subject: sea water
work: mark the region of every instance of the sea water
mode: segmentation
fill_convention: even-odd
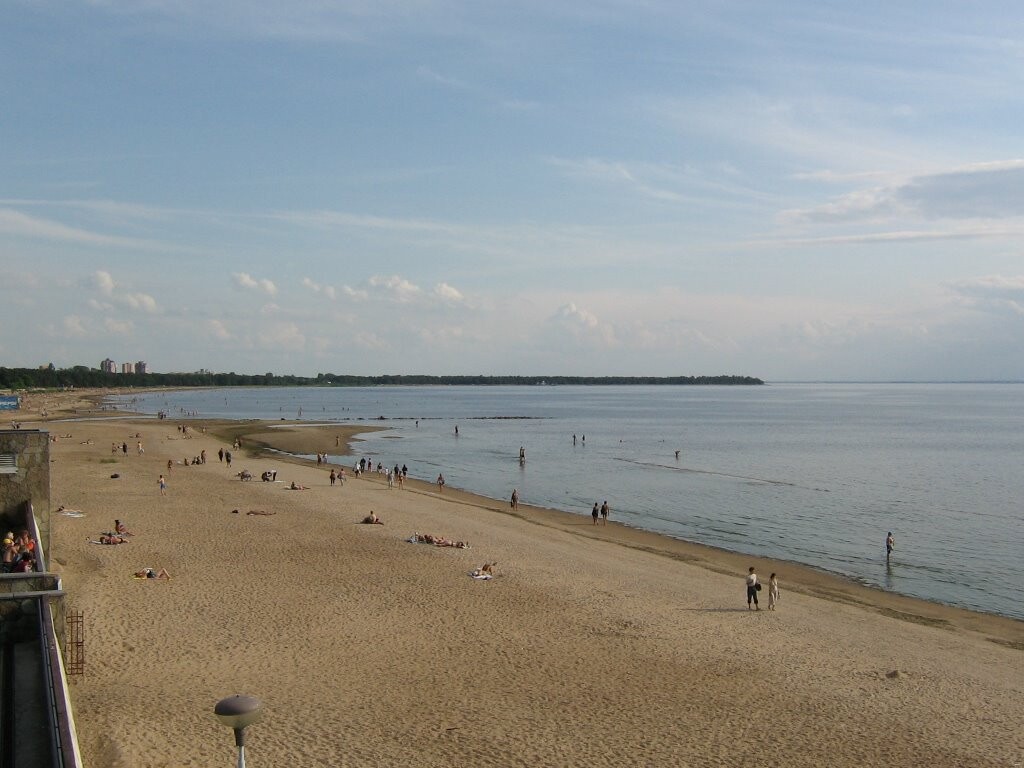
[[[749,554],[800,562],[890,591],[1023,619],[1024,571],[1018,566],[1024,551],[1024,384],[781,384],[760,386],[630,386],[243,388],[142,393],[112,401],[145,413],[168,412],[168,417],[298,419],[312,423],[365,423],[384,430],[366,433],[350,454],[330,458],[350,466],[362,455],[388,466],[408,464],[411,476],[431,482],[442,472],[448,485],[504,500],[517,488],[521,501],[589,516],[593,503],[608,500],[613,521],[683,539]],[[884,543],[888,530],[897,538],[894,556],[887,562]]]

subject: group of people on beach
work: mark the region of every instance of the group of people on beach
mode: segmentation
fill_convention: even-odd
[[[26,573],[35,571],[35,542],[29,531],[26,529],[15,535],[13,531],[6,532],[3,540],[2,573]]]
[[[407,540],[412,543],[425,543],[440,547],[452,547],[462,549],[468,549],[470,545],[465,541],[449,539],[448,537],[426,534],[415,533]]]
[[[129,538],[133,535],[119,519],[115,519],[113,530],[111,531],[102,532],[94,542],[95,543],[106,545],[114,545],[131,543]]]

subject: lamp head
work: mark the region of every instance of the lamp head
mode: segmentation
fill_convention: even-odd
[[[215,706],[214,714],[222,724],[237,731],[243,729],[259,720],[262,714],[262,704],[259,699],[246,695],[237,694],[220,700]]]

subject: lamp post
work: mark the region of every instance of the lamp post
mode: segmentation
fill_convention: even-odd
[[[246,695],[237,694],[221,700],[215,705],[214,713],[222,724],[233,729],[238,753],[237,768],[245,768],[244,750],[245,734],[246,727],[256,722],[262,716],[262,705],[259,699]]]

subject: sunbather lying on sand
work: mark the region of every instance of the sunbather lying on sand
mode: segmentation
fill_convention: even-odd
[[[473,570],[470,574],[473,578],[480,579],[489,579],[494,577],[494,567],[498,564],[495,562],[493,563],[485,563],[478,568]]]
[[[134,573],[133,577],[137,579],[159,579],[168,580],[172,578],[166,569],[162,568],[158,571],[148,567]]]
[[[288,486],[287,490],[305,490],[309,488],[305,486],[297,485],[293,480],[289,486]]]
[[[122,536],[110,534],[111,533],[105,533],[100,535],[99,539],[92,541],[92,543],[110,545],[115,545],[119,544],[130,543],[128,539]]]
[[[413,543],[426,543],[441,547],[451,547],[467,549],[470,547],[468,542],[452,540],[442,536],[436,536],[429,534],[424,534],[414,533],[412,537],[408,540]]]
[[[277,511],[251,510],[245,513],[246,515],[253,516],[269,516],[276,515]],[[237,509],[232,510],[232,514],[239,514],[239,510]]]
[[[383,521],[371,510],[369,514],[362,519],[361,523],[366,524],[371,524],[384,525]]]

